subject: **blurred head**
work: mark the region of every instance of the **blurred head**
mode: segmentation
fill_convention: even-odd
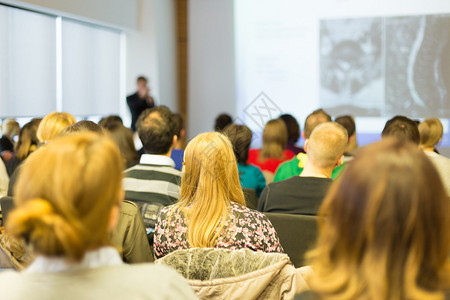
[[[104,127],[104,128],[109,126],[112,123],[119,123],[122,125],[123,125],[123,121],[121,117],[117,115],[111,115],[106,117],[105,117],[101,119],[98,123],[99,126]]]
[[[85,120],[83,120],[65,128],[60,134],[62,136],[74,134],[77,134],[81,132],[94,132],[99,134],[103,134],[104,133],[102,127],[91,121]]]
[[[235,156],[238,162],[243,165],[247,165],[248,155],[252,138],[252,132],[248,127],[244,125],[230,124],[225,128],[224,133],[230,140],[232,144]]]
[[[331,122],[331,116],[326,113],[323,109],[317,109],[307,116],[304,127],[303,136],[305,139],[309,139],[310,136],[312,132],[316,126],[322,123],[329,122]]]
[[[143,98],[147,96],[148,96],[150,90],[148,86],[148,82],[147,78],[143,76],[139,76],[137,79],[136,84],[137,82],[137,92],[139,96],[139,97]]]
[[[214,130],[219,132],[224,130],[226,126],[232,123],[232,117],[229,115],[224,113],[219,115],[218,115],[216,119],[215,120]]]
[[[267,122],[264,128],[262,137],[263,143],[262,148],[260,154],[260,161],[269,158],[275,158],[279,159],[282,158],[284,150],[287,144],[288,138],[288,134],[286,126],[284,122],[280,119],[274,119]]]
[[[39,128],[38,126],[37,136],[40,142],[44,143],[48,142],[56,137],[67,127],[76,123],[76,119],[71,114],[64,112],[59,113],[57,112],[52,112],[44,117],[40,123]]]
[[[10,215],[7,225],[8,233],[29,243],[37,254],[54,257],[55,256],[77,261],[81,259],[86,251],[95,249],[102,246],[109,245],[109,233],[112,228],[114,218],[118,213],[118,209],[123,197],[123,192],[121,186],[123,168],[119,151],[113,141],[106,137],[91,133],[81,133],[77,135],[60,137],[47,144],[28,158],[22,166],[14,191],[16,208]]]
[[[327,122],[319,125],[314,129],[306,143],[305,146],[308,158],[314,166],[321,168],[328,168],[335,167],[342,157],[346,146],[348,142],[348,137],[347,132],[344,127],[334,122]]]
[[[393,137],[411,142],[417,145],[419,145],[420,140],[420,136],[418,128],[416,122],[404,116],[396,116],[391,119],[387,121],[384,128],[382,132],[382,137],[389,137],[387,136]]]
[[[6,119],[3,123],[1,127],[2,129],[2,134],[9,137],[10,138],[12,138],[18,135],[19,135],[20,130],[20,126],[18,122],[14,119]]]
[[[288,143],[290,143],[295,144],[298,140],[300,137],[300,127],[297,121],[292,115],[288,114],[284,114],[279,117],[279,118],[284,121],[287,128],[288,134]]]
[[[319,211],[320,221],[320,231],[317,247],[308,254],[315,272],[311,281],[311,287],[324,297],[333,297],[345,299],[430,299],[434,292],[443,289],[449,282],[448,256],[450,249],[450,237],[448,230],[450,223],[450,205],[438,173],[431,162],[416,145],[393,138],[386,138],[380,142],[367,146],[348,166],[338,180],[333,183]]]
[[[153,154],[164,155],[168,153],[176,140],[176,125],[171,110],[165,106],[158,106],[146,110],[142,112],[137,121],[138,134],[144,149],[147,154]]]
[[[118,146],[123,158],[124,158],[127,163],[132,162],[137,162],[138,158],[137,152],[135,147],[133,138],[133,134],[131,130],[118,123],[111,123],[106,129],[109,133],[111,138],[116,144]]]
[[[236,161],[231,143],[225,135],[217,132],[202,133],[190,141],[185,150],[185,155],[184,159],[185,165],[181,185],[181,194],[179,202],[176,205],[184,210],[187,216],[188,222],[188,238],[190,247],[213,247],[221,231],[216,228],[223,228],[225,220],[228,215],[228,208],[231,202],[235,202],[245,206],[244,196],[240,184]]]
[[[342,116],[336,117],[335,122],[339,124],[345,128],[347,132],[349,138],[355,134],[356,134],[356,127],[355,122],[353,117],[349,115],[346,115]]]
[[[439,143],[442,138],[443,134],[443,128],[442,124],[438,118],[430,118],[425,120],[418,125],[418,128],[420,136],[420,148],[433,148]]]
[[[36,149],[39,144],[39,141],[37,137],[37,130],[40,123],[42,119],[34,119],[23,126],[20,132],[18,141],[15,145],[15,154],[18,159],[22,161],[23,160]]]

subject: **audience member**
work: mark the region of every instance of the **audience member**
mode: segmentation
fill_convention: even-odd
[[[294,157],[294,153],[285,149],[288,141],[288,132],[285,123],[280,119],[274,119],[267,122],[264,128],[262,139],[263,143],[261,149],[251,149],[249,152],[248,163],[259,167],[263,171],[267,171],[273,174],[281,163]]]
[[[144,111],[139,118],[137,123],[138,135],[142,142],[144,150],[146,154],[142,155],[139,164],[136,165],[126,170],[123,184],[125,191],[125,199],[133,201],[139,206],[144,218],[145,224],[149,232],[153,230],[157,215],[162,207],[173,204],[179,199],[180,191],[181,172],[175,169],[175,164],[171,157],[171,152],[177,140],[176,131],[176,126],[171,112],[166,106],[158,106]]]
[[[105,128],[111,125],[110,124],[114,123],[118,123],[122,125],[124,125],[121,117],[117,115],[112,115],[105,117],[101,119],[98,123],[98,125],[104,128]]]
[[[4,161],[0,160],[0,198],[8,195],[8,188],[10,179],[9,178],[6,166],[3,162]]]
[[[40,123],[37,132],[37,136],[41,144],[42,143],[46,143],[55,138],[67,127],[76,123],[76,119],[70,114],[66,112],[52,112],[44,117]]]
[[[230,124],[225,128],[224,133],[230,140],[233,146],[234,153],[237,161],[240,183],[243,188],[249,188],[255,190],[258,197],[259,197],[266,184],[264,176],[258,167],[248,164],[248,155],[252,138],[252,132],[248,127],[244,125]]]
[[[131,115],[131,128],[134,133],[136,130],[137,121],[142,112],[147,109],[154,107],[155,103],[154,98],[150,96],[150,90],[148,86],[148,82],[147,77],[139,76],[136,82],[137,86],[137,90],[134,94],[127,96],[127,104],[129,108]]]
[[[276,232],[268,219],[262,214],[245,207],[244,195],[239,180],[236,162],[232,146],[228,138],[219,132],[202,133],[194,138],[188,145],[185,151],[185,165],[182,179],[180,200],[174,205],[162,209],[158,217],[155,232],[154,254],[156,258],[160,258],[179,249],[198,248],[225,248],[234,249],[249,248],[256,251],[273,252],[283,252]]]
[[[37,137],[37,129],[42,119],[38,118],[35,118],[23,126],[20,131],[18,140],[15,146],[14,152],[15,154],[13,158],[6,163],[8,174],[10,177],[14,172],[18,165],[27,158],[30,154],[36,150],[39,144],[39,141]]]
[[[419,146],[420,140],[420,135],[417,124],[412,120],[404,116],[398,115],[387,121],[384,128],[382,132],[382,137],[394,137],[402,140],[411,142]]]
[[[430,161],[416,145],[398,139],[386,138],[379,142],[365,147],[351,163],[330,189],[319,212],[320,231],[316,248],[309,253],[311,267],[308,282],[312,292],[302,294],[295,299],[445,299],[444,290],[449,296],[450,282],[450,237],[448,233],[450,226],[450,204],[438,174]]]
[[[348,136],[346,131],[340,124],[333,122],[328,122],[318,125],[313,131],[310,137],[305,143],[305,149],[307,153],[307,158],[304,168],[299,176],[294,176],[286,180],[269,184],[264,190],[258,203],[258,210],[265,212],[273,212],[295,214],[316,215],[321,204],[332,182],[331,176],[334,168],[342,163],[343,154],[348,141]]]
[[[284,180],[290,178],[294,176],[298,176],[302,171],[307,158],[307,155],[303,153],[300,153],[292,159],[280,165],[277,170],[274,177],[274,182]],[[314,111],[306,118],[304,127],[304,131],[302,132],[302,136],[306,141],[310,136],[315,127],[325,122],[331,122],[331,116],[326,113],[323,109],[319,109]],[[331,178],[335,179],[343,169],[345,165],[344,163],[343,165],[336,167],[333,172]]]
[[[219,115],[218,115],[216,119],[215,120],[214,130],[220,132],[224,130],[226,126],[227,126],[232,123],[233,123],[232,118],[229,114],[223,113]]]
[[[146,264],[135,266],[123,265],[116,249],[110,247],[109,234],[116,224],[123,195],[121,187],[122,169],[120,154],[116,146],[110,139],[91,133],[56,138],[28,158],[22,169],[16,188],[16,209],[9,216],[7,224],[7,232],[16,238],[22,239],[31,246],[37,256],[31,265],[23,272],[0,272],[0,289],[3,299],[69,299],[92,298],[122,299],[126,298],[173,299],[187,298],[195,299],[193,292],[177,273],[167,268]]]
[[[186,136],[186,132],[184,124],[184,120],[181,114],[177,113],[173,115],[176,126],[176,130],[177,142],[174,147],[171,154],[171,158],[174,160],[176,169],[181,171],[182,170],[182,166],[184,154],[185,142]]]
[[[115,142],[119,149],[125,162],[126,167],[127,169],[139,163],[138,154],[135,147],[133,138],[133,134],[131,130],[125,127],[119,122],[112,122],[107,124],[104,128],[109,132],[110,136]]]
[[[45,116],[39,123],[36,135],[39,141],[39,144],[45,144],[55,138],[59,136],[62,131],[67,127],[72,125],[76,123],[76,119],[70,114],[66,112],[62,112],[60,113],[56,112],[52,112]],[[9,196],[13,196],[15,182],[20,171],[21,164],[19,164],[11,175],[9,185],[8,192]]]
[[[117,225],[111,234],[111,241],[114,246],[119,247],[119,251],[121,255],[122,260],[127,263],[134,263],[149,262],[153,261],[151,250],[149,245],[143,220],[137,205],[132,202],[124,200],[120,208],[120,212]],[[106,131],[94,122],[84,120],[76,123],[66,128],[61,132],[60,136],[76,135],[87,132],[95,133],[100,135],[104,135]],[[108,126],[120,126],[126,130],[131,134],[130,129],[126,128],[118,122],[110,122]]]
[[[300,147],[297,147],[296,144],[300,137],[301,133],[300,127],[296,119],[292,115],[288,114],[284,114],[279,117],[279,118],[284,121],[288,131],[288,142],[286,148],[286,149],[291,151],[292,152],[296,155],[301,152],[301,153],[305,153],[304,149]]]
[[[0,139],[0,153],[4,152],[5,151],[13,152],[14,150],[14,137],[18,136],[20,131],[20,126],[18,122],[16,120],[12,119],[6,119],[3,123],[1,127],[2,131],[2,136]]]
[[[356,135],[356,125],[353,116],[349,115],[344,115],[335,118],[335,122],[341,125],[347,130],[348,138],[348,143],[345,150],[344,154],[344,158],[343,161],[346,162],[350,160],[355,156],[355,152],[354,152],[358,147],[358,145]]]
[[[430,118],[425,120],[419,124],[418,128],[420,135],[420,147],[432,162],[437,169],[440,175],[448,195],[450,196],[450,159],[447,158],[434,152],[435,146],[439,143],[442,138],[443,134],[443,127],[439,119],[435,118]]]

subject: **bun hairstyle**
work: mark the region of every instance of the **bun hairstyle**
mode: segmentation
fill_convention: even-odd
[[[6,225],[8,233],[18,238],[24,239],[26,243],[30,244],[37,254],[64,257],[70,260],[79,261],[86,251],[103,246],[109,245],[109,229],[112,208],[121,202],[122,161],[118,148],[109,138],[93,133],[83,133],[79,134],[57,138],[34,153],[23,164],[15,189],[15,196],[16,208],[10,215]]]

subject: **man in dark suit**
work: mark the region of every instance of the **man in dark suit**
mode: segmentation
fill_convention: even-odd
[[[127,97],[127,103],[131,113],[132,120],[131,124],[131,128],[135,133],[136,129],[136,123],[139,116],[145,109],[151,108],[155,106],[155,101],[150,95],[150,90],[147,84],[148,82],[146,77],[141,76],[137,78],[137,91],[133,94]]]

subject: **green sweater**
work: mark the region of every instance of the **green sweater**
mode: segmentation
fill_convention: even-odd
[[[290,178],[294,176],[298,176],[303,170],[303,168],[299,166],[300,161],[296,155],[292,160],[285,162],[279,166],[277,170],[274,178],[274,182],[281,181]],[[342,164],[334,169],[331,177],[332,179],[336,179],[339,175],[345,168],[347,164]]]

